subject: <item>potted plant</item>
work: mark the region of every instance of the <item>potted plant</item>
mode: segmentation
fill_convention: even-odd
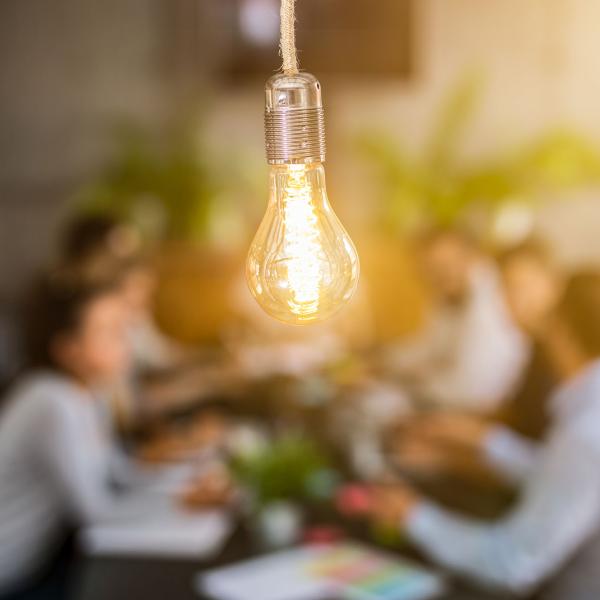
[[[470,228],[486,243],[514,243],[529,233],[533,222],[533,207],[546,199],[600,182],[600,150],[584,136],[566,129],[554,129],[509,150],[487,154],[476,160],[464,160],[461,154],[462,142],[479,104],[483,87],[481,77],[465,77],[454,86],[443,100],[421,154],[409,152],[400,140],[388,133],[369,131],[356,135],[355,148],[373,174],[373,187],[379,190],[378,208],[375,212],[375,237],[362,245],[361,260],[363,271],[369,279],[375,320],[380,340],[394,339],[419,323],[426,297],[416,282],[410,258],[410,249],[405,242],[406,236],[424,227],[461,225]],[[396,310],[400,301],[403,310]]]
[[[248,493],[248,508],[253,528],[261,545],[268,547],[284,546],[295,542],[301,534],[304,507],[308,504],[332,498],[337,482],[337,477],[331,469],[327,459],[320,449],[313,441],[295,434],[286,434],[254,451],[237,454],[232,458],[232,471],[234,476]]]
[[[75,200],[75,210],[111,214],[135,224],[156,249],[155,256],[159,277],[159,288],[156,300],[157,321],[173,336],[188,342],[211,342],[218,339],[224,325],[230,317],[228,298],[233,278],[240,272],[243,261],[242,248],[247,236],[245,225],[252,202],[238,202],[242,193],[245,201],[257,195],[257,179],[244,156],[219,157],[202,136],[201,123],[186,121],[168,128],[159,134],[132,124],[126,124],[118,128],[115,135],[115,154],[98,177],[80,189]]]

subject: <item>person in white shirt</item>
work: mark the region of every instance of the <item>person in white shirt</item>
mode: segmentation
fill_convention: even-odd
[[[158,286],[158,279],[155,267],[144,253],[139,232],[130,224],[106,215],[92,213],[77,216],[66,223],[59,241],[58,263],[64,267],[77,270],[82,278],[91,281],[114,277],[119,279],[122,296],[128,311],[127,335],[132,351],[131,369],[124,379],[109,396],[116,430],[119,434],[128,434],[132,430],[166,414],[197,403],[203,398],[217,394],[228,387],[231,377],[230,369],[219,363],[208,362],[199,349],[182,344],[161,331],[154,318],[153,306]]]
[[[429,321],[422,332],[414,340],[399,344],[390,350],[386,359],[387,369],[398,376],[417,399],[429,406],[483,412],[493,409],[509,393],[516,382],[526,361],[528,348],[523,336],[512,321],[503,297],[499,277],[493,264],[484,257],[469,237],[458,230],[434,230],[422,239],[420,246],[420,261],[425,282],[430,291],[433,304]]]
[[[55,549],[63,523],[68,522],[76,527],[124,521],[143,524],[183,509],[188,493],[183,486],[166,493],[141,476],[130,490],[115,478],[115,448],[108,429],[100,414],[102,390],[111,387],[127,368],[130,354],[125,332],[125,311],[120,290],[112,284],[84,284],[70,273],[60,271],[49,274],[34,291],[26,325],[29,356],[32,370],[17,383],[4,405],[0,420],[0,596],[30,582]],[[223,501],[228,493],[228,483],[212,481],[208,490],[207,505]],[[191,488],[188,492],[195,497],[199,490]]]
[[[559,381],[545,347],[544,338],[547,320],[562,296],[565,278],[546,247],[539,241],[531,239],[505,250],[497,259],[502,276],[504,292],[513,317],[521,330],[528,335],[532,343],[530,358],[515,389],[496,410],[488,414],[474,414],[462,412],[438,411],[419,413],[403,421],[400,433],[389,440],[388,451],[398,468],[422,481],[437,482],[452,495],[457,487],[464,489],[464,504],[458,504],[464,511],[474,500],[476,509],[482,506],[480,487],[490,492],[499,502],[498,508],[510,498],[512,486],[494,475],[484,460],[480,460],[477,445],[480,420],[504,425],[526,437],[538,441],[544,438],[550,424],[549,400]],[[463,484],[465,483],[475,483],[478,493]],[[476,436],[474,441],[469,438],[470,433]]]
[[[580,273],[569,281],[562,299],[545,329],[546,343],[564,382],[551,401],[553,423],[546,441],[539,446],[502,427],[485,425],[482,421],[470,421],[479,430],[469,434],[498,472],[521,485],[520,499],[511,511],[496,522],[486,523],[461,517],[429,502],[402,482],[374,488],[371,510],[373,520],[389,526],[403,528],[418,547],[433,560],[450,569],[490,586],[522,594],[529,593],[558,572],[575,556],[589,546],[598,558],[600,525],[600,273]],[[600,578],[597,572],[597,560],[582,560],[579,565],[585,569],[577,577],[567,578],[560,595],[547,597],[576,600],[600,597]]]

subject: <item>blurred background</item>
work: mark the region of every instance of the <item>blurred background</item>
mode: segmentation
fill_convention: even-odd
[[[228,321],[226,294],[230,280],[241,273],[244,254],[264,210],[267,198],[262,121],[264,80],[278,68],[278,4],[274,0],[53,2],[8,0],[1,5],[0,128],[1,261],[0,298],[9,307],[34,268],[52,251],[60,224],[73,212],[101,210],[131,218],[157,246],[163,278],[157,305],[159,321],[169,332],[195,342],[218,338]],[[468,221],[489,243],[511,243],[535,229],[552,242],[563,260],[573,263],[600,259],[594,232],[600,210],[597,189],[600,170],[595,94],[600,85],[595,30],[599,9],[585,1],[480,2],[465,0],[376,3],[306,0],[299,5],[301,67],[322,78],[327,113],[328,147],[327,177],[331,202],[358,246],[362,261],[361,287],[373,310],[373,334],[387,339],[412,327],[419,313],[420,294],[410,280],[402,239],[425,221]],[[195,297],[202,288],[202,311]]]
[[[0,390],[5,391],[24,368],[24,338],[18,324],[25,293],[40,270],[65,262],[91,271],[88,256],[63,255],[69,224],[80,223],[71,232],[85,247],[85,219],[106,218],[94,249],[110,264],[133,328],[140,326],[142,351],[132,369],[125,359],[114,370],[110,397],[111,443],[148,463],[184,463],[201,448],[216,446],[234,486],[252,489],[256,511],[235,510],[223,499],[185,498],[187,505],[225,505],[249,529],[222,563],[255,554],[251,539],[263,508],[281,501],[313,509],[306,482],[316,482],[318,502],[335,498],[340,482],[373,481],[389,471],[387,444],[408,414],[456,411],[494,422],[517,380],[529,382],[514,396],[526,436],[539,441],[547,429],[546,403],[555,384],[569,382],[575,373],[558,360],[548,372],[537,363],[538,346],[552,354],[559,343],[545,335],[559,305],[565,314],[585,306],[595,324],[600,300],[592,285],[561,306],[568,273],[600,267],[600,121],[597,102],[600,95],[600,4],[580,0],[297,0],[297,40],[301,69],[317,75],[322,85],[327,127],[327,187],[331,204],[356,244],[362,266],[358,293],[332,321],[304,328],[292,328],[267,318],[253,301],[244,280],[245,255],[268,204],[268,176],[263,133],[264,82],[279,69],[279,0],[3,0],[0,4]],[[133,581],[134,563],[106,563],[99,559],[86,574],[84,599],[150,597],[146,563]],[[433,360],[416,366],[393,361],[393,350],[423,330],[436,313],[444,322],[434,337]],[[37,436],[26,434],[3,443],[12,427],[0,430],[0,518],[2,483],[14,474],[11,450]],[[136,256],[111,257],[110,238],[122,225],[136,236]],[[588,352],[577,368],[600,357],[600,331],[587,332],[579,321],[573,327]],[[396,454],[431,475],[429,432],[416,453],[401,447]],[[191,567],[163,566],[155,591],[167,594],[176,568],[190,595]],[[277,538],[297,515],[274,513],[262,536]],[[498,516],[476,492],[464,492],[476,516]],[[74,352],[55,371],[68,381],[80,366]],[[347,530],[330,513],[324,518],[327,540]],[[247,463],[232,456],[232,446],[261,448]],[[131,404],[124,409],[115,388],[125,380]],[[350,505],[362,504],[365,489],[350,490]],[[45,340],[49,355],[66,331]],[[499,500],[503,510],[516,498],[512,489]],[[556,487],[567,493],[580,491],[579,481]],[[121,594],[104,586],[107,581],[122,581]],[[390,546],[380,530],[367,539]],[[489,598],[460,592],[447,599]],[[96,525],[95,515],[76,523],[77,527]],[[296,530],[286,543],[305,539]],[[520,249],[495,263],[499,253]],[[434,562],[454,566],[434,553]],[[157,554],[169,544],[160,537]],[[456,509],[453,498],[439,500]],[[585,398],[598,399],[596,387]],[[563,513],[552,522],[569,522]],[[559,548],[574,549],[561,538]]]

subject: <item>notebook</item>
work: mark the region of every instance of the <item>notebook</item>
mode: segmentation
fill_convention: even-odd
[[[198,575],[197,590],[217,600],[311,600],[321,600],[332,597],[350,600],[426,600],[438,596],[444,589],[443,581],[439,576],[403,560],[358,544],[344,542],[331,545],[308,546],[284,551]]]

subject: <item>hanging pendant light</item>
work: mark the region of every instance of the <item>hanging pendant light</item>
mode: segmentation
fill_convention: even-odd
[[[265,131],[267,160],[270,166],[269,183],[270,190],[267,210],[249,250],[246,267],[248,285],[257,302],[269,315],[288,324],[301,325],[323,320],[333,315],[348,302],[356,290],[359,274],[359,259],[353,243],[329,204],[325,186],[325,141],[324,118],[320,83],[313,75],[298,71],[294,31],[294,0],[281,0],[281,48],[284,61],[283,72],[272,77],[266,82]]]

